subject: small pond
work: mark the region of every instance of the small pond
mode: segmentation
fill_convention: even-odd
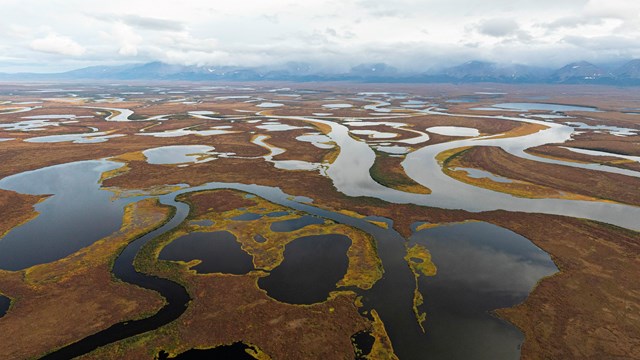
[[[271,108],[284,106],[284,104],[280,103],[264,102],[257,105],[256,105],[257,107],[266,108]]]
[[[250,212],[246,212],[246,213],[241,214],[231,218],[231,220],[240,221],[251,221],[259,219],[263,216],[260,214]]]
[[[201,263],[192,268],[199,273],[212,273],[245,274],[253,270],[252,257],[243,250],[233,234],[226,231],[217,231],[213,232],[193,232],[176,239],[162,249],[159,256],[160,260],[183,261],[201,260]]]
[[[2,295],[0,295],[0,318],[4,316],[9,309],[11,303],[11,299]]]
[[[483,178],[487,178],[493,181],[503,183],[510,183],[514,182],[510,179],[496,175],[490,172],[484,170],[472,168],[455,168],[451,170],[458,171],[465,171],[469,177],[478,179]]]
[[[348,266],[347,251],[351,244],[351,240],[347,236],[335,234],[306,236],[296,239],[285,246],[284,259],[280,265],[271,271],[269,275],[258,280],[259,287],[267,291],[269,296],[279,301],[295,304],[311,304],[324,301],[328,297],[330,292],[335,290],[337,282],[341,280],[345,274]]]
[[[248,346],[241,342],[237,342],[230,345],[223,345],[209,349],[192,349],[173,357],[169,357],[165,351],[161,351],[158,355],[157,360],[168,360],[172,359],[183,360],[197,360],[208,359],[213,360],[217,359],[222,360],[255,360],[255,358],[246,352],[247,349],[251,349],[253,347]]]
[[[474,128],[465,127],[449,126],[436,126],[425,129],[427,131],[441,135],[452,136],[459,136],[470,137],[479,136],[480,134],[478,130]]]
[[[192,225],[203,226],[210,226],[214,225],[214,221],[206,219],[202,219],[204,220],[196,220],[190,221],[191,226]]]
[[[297,230],[309,225],[316,224],[324,224],[324,219],[317,217],[309,215],[305,215],[298,218],[280,221],[272,223],[270,227],[271,231],[278,232],[289,232]]]
[[[26,142],[37,143],[56,143],[60,142],[85,143],[100,143],[108,141],[108,139],[126,136],[123,134],[113,134],[109,135],[105,132],[92,132],[94,133],[74,134],[52,135],[25,139]]]
[[[208,157],[214,149],[213,147],[204,145],[172,145],[148,149],[143,152],[149,164],[170,164],[197,163],[207,161],[214,158]]]
[[[279,217],[286,216],[290,214],[290,212],[286,211],[275,211],[273,212],[267,213],[266,216],[271,217]]]
[[[342,103],[335,103],[333,104],[326,104],[322,105],[324,108],[333,109],[350,108],[354,106],[352,104]]]

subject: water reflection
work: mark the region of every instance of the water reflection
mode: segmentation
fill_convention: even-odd
[[[418,232],[410,238],[410,244],[422,244],[429,249],[437,269],[437,276],[419,278],[419,288],[424,297],[424,305],[420,308],[428,314],[425,324],[428,359],[490,359],[519,358],[519,347],[524,339],[521,333],[489,314],[491,310],[512,306],[523,301],[531,290],[540,279],[558,271],[549,255],[518,234],[491,224],[475,222],[438,227]]]
[[[330,149],[335,147],[331,139],[327,136],[320,133],[308,133],[297,137],[296,136],[296,140],[310,143],[319,148],[324,149]]]
[[[350,108],[354,106],[352,104],[342,103],[335,103],[333,104],[327,104],[321,105],[325,108],[331,109],[335,109]]]
[[[324,224],[324,219],[317,217],[309,215],[305,215],[298,218],[280,221],[272,223],[270,227],[271,231],[278,232],[289,232],[298,230],[306,226],[314,224]]]
[[[233,234],[226,231],[217,231],[215,232],[193,232],[174,240],[162,249],[159,256],[161,260],[183,261],[202,260],[199,264],[192,268],[199,273],[214,273],[245,274],[253,270],[252,257],[243,250]]]
[[[478,130],[474,128],[465,127],[447,126],[437,126],[431,127],[426,129],[426,131],[442,135],[451,136],[458,136],[473,137],[481,135]]]
[[[568,125],[580,130],[593,130],[597,132],[607,132],[612,135],[625,137],[630,136],[638,135],[640,130],[636,129],[626,128],[616,126],[604,125],[589,125],[582,122],[564,122]]]
[[[27,142],[38,143],[56,143],[61,142],[84,143],[98,143],[105,142],[112,138],[123,137],[127,135],[123,134],[111,134],[110,136],[108,132],[94,132],[90,133],[76,134],[52,135],[39,137],[30,138],[23,140]]]
[[[214,147],[203,145],[171,145],[144,150],[143,152],[149,164],[171,164],[194,163],[198,163],[210,161],[215,159],[213,150],[215,150]]]
[[[259,219],[263,216],[260,214],[250,212],[246,212],[246,213],[241,214],[231,218],[231,220],[240,221],[251,221]]]
[[[280,103],[264,102],[257,105],[256,105],[257,107],[266,108],[271,108],[284,106],[284,104]]]
[[[351,244],[351,240],[344,235],[331,234],[308,236],[299,238],[286,245],[284,253],[284,260],[280,265],[271,271],[269,275],[258,280],[259,287],[264,289],[270,297],[280,301],[296,304],[310,304],[324,301],[331,291],[335,290],[337,282],[343,277],[347,270],[348,260],[346,253]]]
[[[25,131],[23,132],[33,131],[44,130],[45,127],[56,127],[62,124],[77,123],[77,120],[67,121],[51,121],[47,119],[42,120],[27,120],[10,123],[6,123],[0,124],[0,129],[4,129],[6,131]]]
[[[16,227],[0,240],[0,268],[10,270],[19,270],[38,264],[53,261],[64,257],[116,231],[122,222],[123,208],[127,201],[120,199],[112,201],[113,192],[100,189],[99,180],[102,172],[119,167],[121,164],[104,161],[86,161],[54,166],[10,176],[0,180],[0,189],[35,195],[50,194],[54,195],[34,207],[40,214],[25,226]]]

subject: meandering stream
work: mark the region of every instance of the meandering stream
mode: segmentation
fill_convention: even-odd
[[[523,339],[519,331],[509,324],[492,318],[487,311],[499,306],[511,306],[523,300],[539,279],[556,271],[551,260],[524,238],[515,240],[521,248],[508,250],[509,245],[495,242],[488,239],[472,240],[476,228],[456,226],[436,228],[436,232],[415,234],[411,241],[434,249],[433,259],[437,267],[441,261],[443,273],[432,280],[421,278],[419,289],[425,291],[425,306],[433,311],[444,305],[452,306],[445,315],[453,317],[445,321],[426,322],[427,336],[421,330],[412,309],[415,280],[404,258],[406,240],[391,227],[383,228],[368,221],[321,209],[283,192],[279,188],[248,184],[211,182],[200,186],[183,188],[170,194],[159,196],[160,202],[176,209],[174,216],[163,226],[130,243],[114,262],[113,275],[120,280],[159,292],[166,300],[165,306],[151,317],[117,324],[47,355],[44,359],[66,359],[87,353],[101,346],[158,328],[180,317],[188,305],[191,296],[182,286],[174,282],[137,272],[133,265],[135,257],[144,244],[176,227],[187,217],[189,209],[186,204],[176,201],[176,196],[193,191],[220,189],[233,189],[251,193],[283,206],[358,228],[372,235],[385,270],[384,277],[370,290],[357,292],[363,297],[364,310],[376,309],[383,320],[397,355],[403,359],[423,358],[448,358],[437,351],[454,344],[440,342],[439,338],[450,338],[464,330],[463,318],[470,315],[457,311],[469,304],[455,302],[465,288],[460,286],[447,293],[447,286],[456,286],[456,279],[482,272],[493,272],[495,279],[501,279],[500,271],[523,270],[515,290],[512,282],[491,281],[492,291],[473,294],[478,303],[492,304],[471,309],[473,317],[490,325],[481,328],[490,336],[493,347],[484,349],[480,358],[501,358],[506,348],[510,358],[519,355],[519,346]],[[281,118],[326,125],[332,128],[328,135],[340,148],[339,155],[326,170],[337,190],[349,196],[368,196],[396,203],[407,203],[449,209],[462,209],[475,212],[501,209],[572,216],[605,222],[640,231],[640,208],[621,204],[557,199],[526,199],[472,186],[455,180],[444,174],[435,158],[442,151],[464,146],[497,146],[514,155],[538,161],[547,161],[525,152],[526,148],[566,141],[574,130],[568,126],[523,118],[497,117],[506,120],[546,125],[548,129],[515,138],[477,137],[422,147],[409,154],[402,164],[408,176],[433,191],[428,195],[411,194],[385,187],[372,179],[369,172],[376,155],[369,145],[350,136],[348,127],[335,122],[302,116],[282,116]],[[124,206],[143,197],[111,200],[111,193],[100,188],[97,182],[103,172],[123,165],[105,160],[70,163],[10,176],[0,181],[0,188],[34,194],[52,193],[52,197],[38,205],[39,217],[14,229],[0,240],[0,268],[15,270],[61,258],[118,229]],[[92,210],[84,215],[94,219],[112,219],[102,225],[101,230],[89,229],[82,243],[73,243],[68,227],[70,221],[77,222],[82,209],[69,205],[89,203]],[[22,240],[45,238],[49,232],[58,233],[50,254],[28,253]],[[462,266],[469,261],[464,257],[452,257],[450,249],[438,239],[455,236],[457,230],[465,232],[456,248],[482,264],[481,269]],[[513,266],[507,270],[490,261],[497,253],[505,255]],[[111,121],[127,121],[129,114],[121,109],[108,109],[122,111]],[[477,241],[495,247],[494,251],[478,251]],[[517,295],[495,300],[496,294],[511,292]],[[541,265],[533,271],[525,266],[535,260]],[[492,224],[486,232],[496,231],[501,237],[513,236],[494,229]],[[443,290],[430,300],[429,289],[439,289]],[[428,110],[427,114],[452,115]],[[580,167],[587,164],[569,163],[565,165]],[[478,115],[455,115],[460,116],[497,118]],[[608,172],[608,166],[596,168]],[[87,190],[74,193],[73,188]],[[88,221],[87,226],[94,226],[95,222]]]
[[[287,118],[331,126],[331,131],[328,135],[340,148],[339,155],[326,171],[337,190],[349,196],[368,196],[395,203],[405,203],[449,209],[461,209],[474,212],[499,210],[530,212],[570,216],[604,222],[635,230],[640,230],[640,207],[621,204],[589,201],[554,199],[535,199],[521,198],[491,190],[480,188],[455,180],[443,173],[440,165],[435,157],[443,151],[465,146],[498,146],[514,155],[538,161],[538,157],[525,153],[525,149],[550,143],[567,141],[573,129],[565,125],[548,123],[530,119],[512,118],[504,118],[511,120],[537,124],[549,125],[549,128],[529,135],[511,138],[499,138],[485,137],[455,141],[426,146],[408,154],[402,164],[406,174],[417,182],[431,189],[432,193],[427,195],[408,193],[383,186],[371,178],[369,171],[375,160],[375,153],[367,143],[355,139],[349,135],[349,129],[344,125],[330,121],[305,117],[292,116]],[[580,167],[585,164],[567,162],[566,165]]]
[[[298,202],[295,198],[277,188],[263,186],[232,183],[210,183],[201,186],[186,188],[159,197],[161,203],[175,207],[175,215],[163,226],[130,243],[115,261],[113,271],[114,276],[120,280],[159,292],[166,300],[166,305],[156,314],[148,318],[116,324],[106,329],[47,355],[44,359],[66,359],[90,352],[98,347],[155,329],[176,319],[183,313],[190,299],[189,295],[183,287],[171,281],[140,273],[134,269],[133,262],[136,255],[144,244],[156,237],[171,230],[180,224],[187,217],[189,209],[187,205],[175,200],[178,195],[195,191],[226,188],[248,192],[264,198],[277,204],[358,228],[372,235],[377,244],[377,249],[385,270],[384,277],[376,283],[374,287],[367,291],[360,291],[365,306],[363,310],[375,308],[382,317],[397,354],[404,359],[418,358],[430,353],[412,310],[414,279],[404,259],[406,240],[391,228],[386,229],[373,224],[363,219],[359,219],[315,207],[307,203]],[[102,171],[122,164],[104,160],[97,163],[93,161],[67,164],[65,171],[69,176],[79,176],[81,172],[90,173],[79,177],[93,183]],[[497,336],[504,341],[503,345],[511,349],[518,347],[523,338],[510,336],[500,337],[499,333],[509,334],[516,330],[509,324],[501,322],[499,327],[505,328],[497,332]],[[475,315],[487,319],[492,318],[488,313],[480,312]],[[31,221],[17,229],[30,227]],[[454,327],[438,331],[457,331]],[[127,199],[133,202],[143,197]],[[111,201],[103,198],[103,202]],[[124,202],[118,206],[125,206]],[[113,230],[117,230],[117,223]],[[54,223],[52,227],[59,226]]]

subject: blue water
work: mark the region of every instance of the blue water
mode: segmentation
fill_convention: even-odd
[[[34,207],[40,214],[26,225],[15,228],[0,240],[0,268],[7,270],[19,270],[38,264],[54,261],[67,256],[118,230],[122,222],[123,208],[132,199],[111,201],[112,192],[100,189],[99,181],[101,173],[121,165],[115,163],[102,161],[86,161],[54,166],[10,176],[0,180],[0,188],[21,193],[39,195],[54,194]]]
[[[201,260],[201,263],[193,267],[198,273],[214,273],[245,274],[253,270],[252,257],[243,250],[233,234],[226,231],[218,231],[214,232],[193,232],[174,240],[162,249],[158,259],[165,260],[184,261]]]
[[[491,310],[512,306],[523,301],[541,278],[552,274],[558,271],[549,255],[534,245],[527,239],[509,230],[485,222],[470,222],[427,229],[414,234],[410,239],[410,244],[423,244],[431,253],[437,272],[433,277],[420,276],[419,289],[424,297],[424,304],[419,308],[427,314],[424,326],[426,331],[425,344],[429,351],[429,359],[490,359],[519,358],[521,342],[525,339],[515,327],[504,326],[504,322],[490,314]]]
[[[271,224],[270,229],[275,232],[288,232],[297,230],[309,225],[316,224],[324,224],[324,219],[313,216],[306,215],[299,218],[292,219],[275,222]]]

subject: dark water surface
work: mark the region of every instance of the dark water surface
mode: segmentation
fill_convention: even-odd
[[[251,221],[259,219],[263,216],[260,214],[248,212],[239,215],[232,218],[231,219],[231,220],[242,221]]]
[[[0,295],[0,318],[5,315],[8,310],[9,310],[11,303],[11,299],[2,295]]]
[[[180,354],[175,357],[168,357],[167,353],[163,351],[158,355],[158,360],[168,360],[172,359],[183,360],[201,360],[205,359],[210,360],[252,360],[256,359],[245,351],[252,348],[241,342],[237,342],[230,345],[224,345],[209,349],[199,350],[201,349],[193,349]]]
[[[255,234],[253,238],[257,243],[263,243],[267,241],[267,239],[263,236],[259,234]]]
[[[48,167],[7,177],[0,181],[0,188],[26,194],[42,195],[49,194],[54,195],[35,206],[40,215],[23,226],[16,227],[0,240],[0,268],[7,270],[20,270],[38,264],[54,261],[65,257],[118,230],[122,222],[123,208],[132,199],[111,201],[112,192],[100,189],[99,180],[102,172],[119,167],[117,163],[102,161],[83,161]]]
[[[359,351],[355,356],[355,360],[366,360],[366,357],[371,351],[375,341],[375,339],[369,332],[363,331],[365,332],[360,332],[352,336],[352,343],[356,346]]]
[[[310,304],[324,301],[328,296],[330,292],[336,290],[336,283],[341,280],[346,272],[348,265],[347,251],[351,244],[351,240],[344,235],[328,234],[301,237],[287,244],[285,248],[283,262],[271,271],[269,275],[258,280],[259,287],[265,290],[270,297],[283,302],[295,304]]]
[[[215,222],[211,220],[206,219],[204,220],[194,220],[190,221],[190,224],[194,225],[203,226],[212,226],[216,223]]]
[[[166,305],[157,313],[147,318],[117,324],[47,355],[45,359],[67,359],[87,353],[101,346],[158,328],[178,318],[185,310],[190,300],[189,295],[182,286],[169,280],[138,273],[133,266],[133,259],[145,243],[173,229],[185,220],[189,210],[188,205],[175,201],[175,196],[193,191],[229,188],[253,193],[275,203],[314,215],[275,223],[278,231],[291,231],[313,223],[323,223],[325,218],[361,229],[374,237],[385,271],[384,276],[371,290],[357,292],[363,297],[364,310],[376,309],[384,322],[396,352],[401,359],[517,359],[522,336],[516,328],[489,315],[490,310],[516,304],[524,299],[533,286],[540,278],[556,271],[547,254],[535,247],[526,239],[499,227],[482,223],[473,223],[444,226],[418,232],[409,242],[425,244],[432,254],[439,273],[433,277],[422,277],[418,286],[426,299],[422,310],[427,311],[426,335],[421,332],[412,310],[414,279],[404,259],[406,240],[391,228],[384,229],[369,222],[301,203],[277,188],[233,183],[210,183],[202,186],[181,190],[160,197],[161,202],[176,208],[175,216],[166,224],[129,244],[115,262],[113,270],[114,276],[122,281],[157,291],[166,298]],[[97,183],[100,172],[120,166],[108,161],[88,161],[43,169],[2,179],[0,186],[21,188],[20,192],[55,193],[50,199],[40,204],[41,216],[11,231],[8,238],[0,240],[0,258],[17,268],[57,258],[77,250],[73,235],[78,231],[92,236],[81,241],[84,246],[119,229],[125,200],[111,202],[111,192],[99,190]],[[285,261],[261,281],[260,286],[276,299],[294,303],[311,303],[324,300],[346,272],[348,261],[346,253],[351,242],[347,237],[333,234],[298,238],[285,247]],[[49,246],[58,252],[56,256],[43,257],[38,246]],[[209,243],[201,239],[201,245],[208,249]],[[212,247],[223,246],[226,240]],[[135,201],[141,198],[131,198],[126,201]],[[22,240],[30,245],[21,246]],[[193,242],[188,237],[185,244]]]
[[[297,230],[309,225],[316,224],[324,224],[324,219],[314,216],[308,215],[304,215],[304,216],[297,218],[275,222],[271,224],[270,229],[275,232],[288,232]]]
[[[413,235],[409,241],[413,244],[418,243],[427,247],[437,268],[437,276],[430,277],[420,276],[419,288],[424,297],[424,305],[420,308],[427,313],[425,342],[429,351],[429,359],[518,359],[520,352],[520,346],[525,338],[518,330],[490,314],[491,310],[512,306],[524,300],[540,278],[553,274],[558,270],[548,255],[525,238],[513,232],[488,223],[472,222],[426,229]]]
[[[276,212],[271,212],[267,214],[265,214],[269,217],[280,217],[285,216],[290,214],[290,212],[286,211],[274,211]]]
[[[159,256],[161,260],[183,261],[188,262],[192,260],[201,260],[201,263],[193,267],[198,273],[214,273],[245,274],[253,270],[252,257],[243,250],[232,233],[225,231],[217,231],[213,232],[193,232],[174,240],[162,249]]]

